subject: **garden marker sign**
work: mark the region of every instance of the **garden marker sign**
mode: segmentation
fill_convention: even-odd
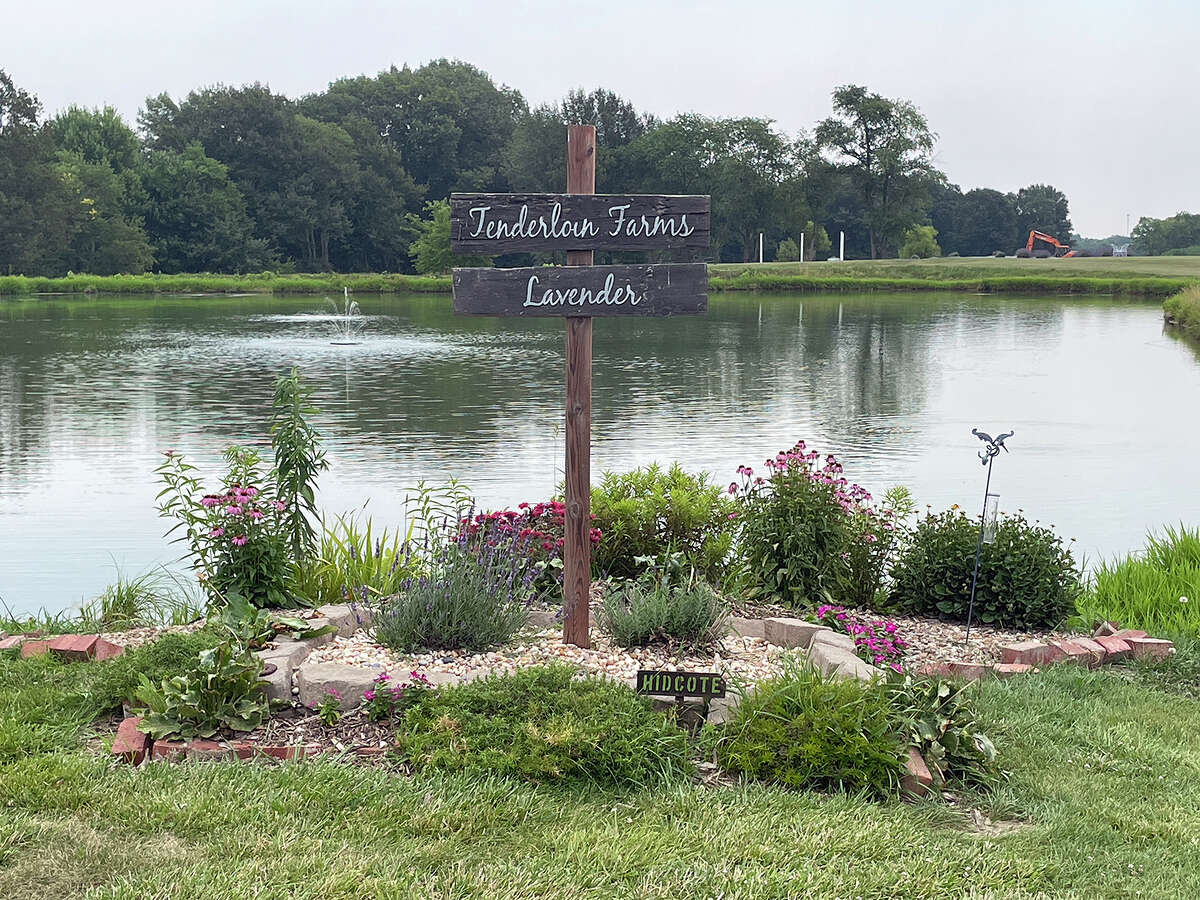
[[[512,316],[560,316],[566,319],[566,404],[564,582],[564,642],[589,647],[590,550],[590,440],[592,369],[592,318],[598,316],[663,316],[704,314],[707,308],[707,272],[705,263],[594,266],[593,250],[658,250],[709,246],[710,198],[705,196],[595,195],[595,126],[568,126],[566,194],[452,194],[451,199],[451,245],[453,252],[483,255],[567,250],[567,266],[502,269],[457,268],[453,270],[453,304],[456,314]]]
[[[706,699],[726,697],[726,683],[721,675],[714,673],[702,673],[675,671],[639,670],[636,679],[636,692],[645,694],[673,696],[680,699],[687,697],[697,697]]]

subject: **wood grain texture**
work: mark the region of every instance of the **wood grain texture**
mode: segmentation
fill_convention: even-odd
[[[572,317],[566,323],[566,443],[565,447],[564,596],[563,642],[585,648],[590,647],[590,437],[592,382],[592,318]],[[595,194],[596,129],[591,125],[568,127],[567,166],[567,191],[574,194]],[[568,267],[581,267],[582,272],[592,272],[593,252],[576,250],[568,253]]]
[[[504,253],[586,249],[605,250],[656,250],[678,248],[706,248],[710,245],[711,198],[703,195],[588,195],[578,191],[565,194],[451,194],[451,246],[456,253],[491,255]]]
[[[511,269],[460,268],[453,271],[453,309],[458,314],[473,315],[535,317],[558,316],[587,317],[702,315],[707,309],[707,265],[702,263],[610,266],[591,266],[583,262],[566,267],[531,267]]]

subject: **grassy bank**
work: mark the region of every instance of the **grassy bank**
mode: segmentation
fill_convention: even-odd
[[[821,291],[884,291],[931,290],[1041,294],[1111,294],[1165,298],[1200,279],[1200,261],[1191,258],[1133,257],[1034,260],[981,258],[957,259],[848,261],[844,263],[713,264],[709,269],[712,290]]]
[[[62,293],[73,294],[101,293],[108,294],[216,294],[224,293],[277,294],[341,294],[344,286],[357,293],[450,292],[450,276],[421,276],[397,274],[314,274],[279,275],[268,273],[241,275],[200,274],[196,275],[159,275],[153,274],[106,276],[74,275],[58,278],[0,276],[0,295],[19,296]]]
[[[1166,298],[1200,280],[1200,257],[1136,257],[1032,260],[980,258],[962,259],[849,261],[845,263],[712,264],[709,268],[710,287],[714,292],[747,290],[824,292],[933,290],[1041,294],[1112,294]],[[281,275],[263,273],[246,275],[152,275],[100,276],[74,275],[62,278],[30,278],[22,276],[0,276],[0,295],[21,296],[55,293],[169,294],[225,293],[286,294],[339,294],[345,286],[358,293],[450,292],[450,276],[417,276],[397,274],[315,274]]]
[[[1192,285],[1167,299],[1164,304],[1164,310],[1169,322],[1190,337],[1200,340],[1200,285]]]
[[[995,797],[963,796],[960,805],[874,803],[852,796],[751,786],[708,788],[680,781],[654,790],[550,789],[490,776],[415,776],[324,761],[275,766],[213,763],[115,768],[88,749],[87,708],[120,693],[94,680],[104,663],[85,667],[42,659],[0,659],[0,732],[9,735],[0,776],[0,895],[6,898],[287,896],[295,898],[434,897],[540,898],[771,897],[1179,897],[1200,895],[1200,749],[1190,737],[1200,728],[1200,704],[1112,674],[1063,667],[1032,677],[982,685],[977,706],[1013,775]]]

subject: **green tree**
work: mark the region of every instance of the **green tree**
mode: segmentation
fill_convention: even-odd
[[[1141,217],[1132,232],[1133,248],[1138,255],[1160,255],[1168,251],[1200,245],[1200,215],[1181,212],[1173,216],[1162,219]]]
[[[849,174],[861,200],[861,220],[867,228],[872,258],[877,258],[884,250],[895,247],[904,229],[917,219],[928,202],[929,184],[934,172],[931,159],[935,138],[921,112],[908,101],[888,99],[855,85],[845,85],[833,91],[833,115],[819,123],[816,130],[816,145],[830,154],[832,163]]]
[[[783,262],[794,262],[799,260],[799,249],[797,243],[789,237],[779,243],[775,257],[776,261]]]
[[[265,241],[253,237],[253,225],[247,213],[244,199],[229,177],[227,167],[205,154],[199,142],[192,142],[181,152],[170,150],[155,151],[147,156],[143,176],[146,197],[143,209],[145,226],[153,247],[157,270],[168,273],[204,272],[242,272],[260,269],[270,262]]]
[[[421,274],[440,274],[448,272],[455,266],[490,266],[492,261],[487,257],[465,256],[453,254],[451,250],[450,209],[447,200],[429,202],[425,208],[426,218],[420,219],[413,217],[409,225],[415,235],[412,248],[416,271]]]
[[[811,220],[805,223],[804,231],[804,253],[807,260],[823,259],[832,250],[832,245],[825,228],[814,224]]]
[[[966,256],[987,256],[999,249],[1009,253],[1021,239],[1017,224],[1017,215],[1014,195],[987,188],[976,188],[963,195],[958,206],[957,246],[954,251]]]
[[[73,217],[74,201],[56,171],[52,136],[39,122],[41,107],[37,98],[18,87],[4,70],[0,69],[0,274],[54,274],[61,270],[60,250],[70,239],[78,221]]]
[[[1034,184],[1020,189],[1015,196],[1016,229],[1022,240],[1026,239],[1029,231],[1035,230],[1047,233],[1065,242],[1069,240],[1072,233],[1072,226],[1069,216],[1069,205],[1065,194],[1052,186],[1043,184]]]
[[[903,259],[915,258],[928,258],[940,256],[941,252],[937,242],[937,231],[931,226],[914,226],[905,231],[904,240],[898,255]]]
[[[100,275],[145,272],[153,264],[153,253],[140,218],[125,215],[127,184],[106,162],[89,163],[76,153],[61,150],[56,168],[63,183],[74,201],[73,216],[76,226],[70,240],[60,251],[63,268]]]

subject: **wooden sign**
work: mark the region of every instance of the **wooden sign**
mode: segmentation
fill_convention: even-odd
[[[710,199],[706,196],[595,196],[596,127],[574,124],[567,129],[567,194],[456,194],[451,197],[451,241],[454,252],[493,255],[510,252],[566,250],[566,267],[503,269],[457,268],[453,274],[454,310],[462,315],[557,316],[564,317],[566,370],[563,583],[563,642],[586,648],[590,645],[590,448],[593,318],[609,316],[666,316],[705,313],[707,276],[705,264],[594,267],[594,249],[647,250],[708,246]]]
[[[637,692],[645,694],[681,697],[722,698],[726,696],[726,684],[722,676],[715,673],[639,670],[637,674],[636,685]]]
[[[707,269],[704,263],[690,264],[514,268],[509,269],[459,268],[453,269],[453,308],[456,313],[467,315],[534,316],[663,316],[703,314],[707,308]]]
[[[543,252],[559,250],[650,250],[708,247],[710,239],[710,200],[709,196],[557,194],[451,194],[451,248],[456,253],[491,255],[526,251]]]

